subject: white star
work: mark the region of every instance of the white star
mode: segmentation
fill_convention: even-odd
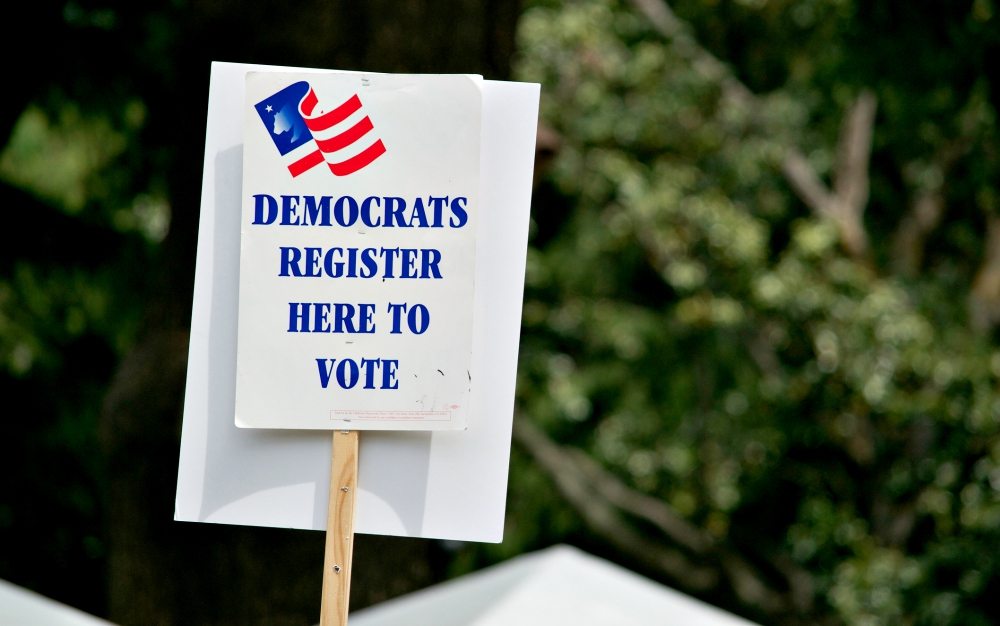
[[[272,110],[273,110],[271,105],[267,105],[265,110],[267,111],[265,112],[272,112]]]

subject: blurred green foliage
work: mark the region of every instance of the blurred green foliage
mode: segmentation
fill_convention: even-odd
[[[1000,217],[996,113],[1000,95],[1000,30],[992,1],[928,2],[825,0],[679,0],[670,6],[691,28],[668,38],[637,7],[652,1],[542,0],[528,5],[519,25],[515,78],[542,83],[542,117],[560,143],[536,190],[527,267],[518,389],[518,410],[566,449],[581,451],[637,492],[662,502],[717,543],[742,554],[764,584],[782,593],[792,585],[788,571],[806,573],[808,601],[776,611],[753,601],[725,576],[702,596],[766,623],[985,624],[1000,620],[1000,362],[991,287],[991,227]],[[144,93],[173,93],[179,4],[141,11],[88,9],[69,2],[58,18],[84,50],[125,23],[121,45],[137,59],[102,82],[52,90],[20,109],[0,157],[0,176],[30,227],[45,227],[52,240],[25,250],[9,232],[0,263],[0,387],[11,408],[3,419],[18,447],[5,456],[0,499],[0,575],[101,613],[104,471],[98,460],[97,414],[116,362],[129,350],[143,321],[143,299],[157,284],[145,273],[172,224],[170,172],[191,140],[149,121],[168,117],[186,97],[144,101],[129,76],[157,85]],[[675,584],[686,584],[619,548],[589,522],[527,448],[514,446],[506,540],[501,546],[462,547],[451,564],[454,573],[558,541],[573,541]],[[796,150],[824,183],[835,184],[842,120],[866,88],[878,99],[864,228],[872,253],[850,255],[839,223],[817,215],[797,197],[782,168]],[[914,240],[903,235],[922,198],[938,204],[940,216]],[[38,554],[86,581],[75,592],[55,587]],[[677,547],[647,520],[622,512],[628,527],[664,545]],[[691,46],[703,46],[729,70],[699,61]],[[757,95],[742,98],[733,80]],[[688,553],[697,564],[714,557]]]
[[[130,80],[134,56],[123,55],[117,45],[135,31],[113,30],[125,15],[133,22],[136,14],[109,8],[90,10],[75,4],[38,2],[19,8],[19,21],[6,24],[2,50],[11,63],[2,104],[3,145],[0,149],[0,198],[4,223],[0,232],[0,392],[3,399],[0,465],[0,576],[96,614],[106,613],[108,540],[104,521],[108,504],[105,460],[100,447],[99,414],[116,365],[133,344],[141,326],[148,293],[158,277],[151,269],[170,226],[171,215],[164,178],[168,163],[150,144],[147,105],[136,94],[143,79]],[[45,50],[26,45],[18,32],[27,23],[47,34]],[[164,10],[150,5],[150,13]]]
[[[516,78],[542,83],[542,118],[562,139],[545,185],[537,192],[527,270],[518,394],[520,408],[553,439],[584,452],[635,490],[664,501],[683,517],[757,564],[760,579],[780,590],[789,584],[770,562],[773,555],[788,555],[811,579],[811,606],[776,615],[720,588],[707,595],[763,621],[828,619],[851,625],[992,623],[1000,617],[997,555],[1000,542],[1000,358],[992,330],[969,330],[970,289],[980,267],[988,264],[986,224],[997,215],[999,74],[989,61],[1000,35],[991,3],[854,3],[847,0],[679,0],[672,9],[691,24],[692,34],[758,95],[749,99],[727,95],[725,75],[692,61],[690,41],[664,37],[633,3],[610,0],[539,2],[521,17]],[[866,87],[878,99],[865,226],[873,245],[871,257],[851,257],[840,244],[839,225],[812,212],[796,197],[781,170],[790,149],[800,150],[824,182],[834,176],[841,119]],[[532,458],[516,455],[506,541],[489,559],[567,537],[595,543],[611,539],[571,518]],[[897,269],[900,222],[923,190],[943,195],[944,218],[927,236],[915,273]],[[634,527],[670,545],[670,541],[634,516],[623,515]],[[941,152],[957,144],[961,154],[948,160]]]

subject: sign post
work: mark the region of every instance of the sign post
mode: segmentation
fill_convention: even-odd
[[[354,512],[357,488],[359,437],[359,431],[334,431],[332,448],[330,494],[327,527],[320,626],[346,626],[349,607],[354,535]]]
[[[480,76],[370,74],[213,63],[191,342],[175,516],[176,520],[326,530],[321,625],[346,625],[349,603],[354,532],[473,541],[500,541],[502,537],[539,86],[482,80]]]

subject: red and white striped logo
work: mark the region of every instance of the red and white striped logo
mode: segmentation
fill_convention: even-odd
[[[373,136],[374,126],[370,118],[361,111],[362,104],[358,95],[353,95],[334,109],[327,111],[320,107],[315,91],[311,88],[299,104],[298,111],[312,136],[311,144],[314,149],[287,165],[291,174],[294,178],[324,162],[335,176],[346,176],[358,171],[369,165],[387,151],[382,140]],[[301,155],[302,150],[295,150],[295,156]]]

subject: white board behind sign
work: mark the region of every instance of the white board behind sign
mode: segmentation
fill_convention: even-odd
[[[492,542],[502,541],[507,481],[539,87],[533,84],[484,81],[480,162],[480,207],[473,311],[472,388],[467,431],[405,432],[364,432],[361,438],[359,481],[355,530],[362,533]],[[201,216],[175,520],[325,530],[328,499],[331,444],[329,432],[241,429],[234,425],[239,277],[244,87],[247,71],[293,71],[289,68],[216,63],[212,67]]]

